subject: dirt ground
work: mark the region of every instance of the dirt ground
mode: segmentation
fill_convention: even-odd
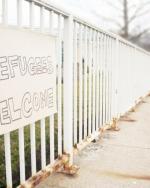
[[[119,122],[120,131],[116,132],[108,131],[104,134],[102,139],[98,140],[94,143],[92,143],[79,153],[75,156],[74,163],[80,166],[80,169],[77,175],[73,176],[69,176],[62,174],[56,173],[52,175],[39,185],[38,184],[37,188],[99,188],[150,188],[150,97],[148,97],[136,108],[135,112],[131,112],[127,117],[122,118]]]

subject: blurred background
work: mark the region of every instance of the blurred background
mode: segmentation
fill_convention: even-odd
[[[46,2],[50,2],[58,4],[70,10],[73,14],[81,16],[88,20],[95,23],[95,24],[100,26],[105,29],[118,34],[125,38],[126,39],[133,42],[150,51],[150,0],[50,0]]]

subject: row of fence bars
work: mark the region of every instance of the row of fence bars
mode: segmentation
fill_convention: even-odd
[[[61,71],[62,73],[61,66],[62,61],[61,63],[62,34],[61,27],[62,19],[63,15],[59,14],[58,21],[59,28],[58,33],[59,34],[58,41],[58,49],[59,47],[58,54],[58,72],[59,70],[58,77],[58,89],[59,87],[58,96],[58,123],[59,127],[58,128],[58,154],[61,155],[62,153],[62,110],[61,106],[62,104],[61,100],[62,96],[61,92]],[[6,175],[7,187],[12,187],[12,178],[11,157],[11,148],[10,133],[8,133],[4,135],[5,145],[5,155],[6,171]],[[20,183],[24,183],[26,179],[25,176],[25,168],[24,137],[24,128],[21,128],[17,131],[19,131],[19,150],[20,172]],[[36,153],[35,132],[35,123],[32,123],[30,126],[31,151],[31,163],[32,175],[35,175],[36,171]],[[42,119],[41,122],[41,165],[43,170],[46,166],[46,159],[45,154],[46,156],[45,134],[45,119]],[[50,116],[50,150],[50,160],[52,164],[54,161],[54,116]],[[17,14],[18,12],[17,19],[18,27],[22,27],[22,4],[23,0],[18,0],[17,3]],[[3,0],[3,17],[2,21],[4,25],[8,25],[8,19],[7,14],[8,16],[7,8],[8,4],[7,0]],[[30,3],[30,29],[34,30],[33,26],[34,20],[34,8],[35,4],[32,0]],[[40,13],[40,28],[41,32],[44,32],[43,27],[43,16],[44,6],[41,6]],[[52,9],[50,12],[50,33],[53,33],[52,29],[53,11]],[[67,28],[66,30],[67,35],[66,37],[66,41],[65,43],[67,48],[71,48],[69,46],[69,42],[68,37],[70,34]],[[70,27],[69,26],[68,20],[65,20],[66,28]],[[66,89],[68,89],[68,85],[65,85]],[[66,57],[66,64],[68,60]],[[66,152],[68,148],[66,147]],[[66,133],[65,130],[64,133]],[[68,97],[67,100],[68,102]],[[68,142],[67,145],[68,147]]]
[[[57,115],[57,123],[54,115],[50,116],[48,125],[49,133],[49,158],[50,164],[54,164],[56,157],[55,150],[57,149],[60,156],[64,153],[70,154],[70,165],[73,164],[73,145],[82,144],[88,137],[93,135],[98,132],[99,128],[110,122],[114,117],[118,117],[135,105],[135,101],[140,97],[148,93],[150,86],[150,76],[148,71],[150,67],[150,54],[115,35],[104,31],[79,18],[73,16],[61,9],[39,0],[28,0],[30,11],[29,22],[31,26],[26,29],[35,31],[34,25],[35,17],[34,10],[35,6],[40,6],[40,32],[44,34],[48,32],[44,29],[44,10],[49,10],[49,33],[52,35],[56,34],[57,38]],[[13,187],[12,174],[12,153],[10,132],[4,134],[5,159],[6,175],[6,183],[7,187]],[[24,126],[18,130],[19,150],[20,184],[23,184],[26,180],[25,141]],[[31,176],[37,174],[37,161],[39,157],[37,153],[36,142],[36,122],[31,122],[30,127],[31,167]],[[46,140],[47,128],[46,120],[45,118],[40,121],[40,155],[41,169],[45,169],[47,162],[47,144]],[[8,26],[8,0],[2,0],[2,25]],[[17,24],[18,28],[22,28],[22,13],[24,0],[17,0]],[[53,26],[54,19],[53,19],[55,13],[58,17],[57,32]],[[57,146],[54,139],[57,139]]]

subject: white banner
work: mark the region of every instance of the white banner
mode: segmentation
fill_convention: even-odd
[[[25,125],[29,124],[53,114],[56,112],[56,69],[55,71],[56,63],[56,38],[48,35],[42,34],[36,32],[32,32],[27,30],[21,30],[17,29],[0,27],[0,135],[9,132]]]

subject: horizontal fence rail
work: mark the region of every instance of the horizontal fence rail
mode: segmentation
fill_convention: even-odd
[[[136,46],[116,35],[102,30],[86,21],[79,18],[62,9],[39,0],[13,0],[14,10],[11,12],[10,0],[2,0],[0,3],[1,27],[5,26],[21,28],[35,32],[40,32],[46,35],[55,35],[57,38],[57,50],[56,75],[57,113],[36,122],[32,122],[28,125],[22,127],[12,132],[8,131],[4,134],[0,132],[0,187],[15,187],[25,182],[29,177],[33,176],[39,171],[45,169],[48,164],[54,165],[56,159],[64,153],[70,154],[70,164],[73,164],[73,147],[82,144],[88,138],[93,136],[98,133],[99,128],[110,122],[113,118],[117,118],[126,112],[135,105],[138,100],[149,92],[150,88],[150,54],[144,50]]]

